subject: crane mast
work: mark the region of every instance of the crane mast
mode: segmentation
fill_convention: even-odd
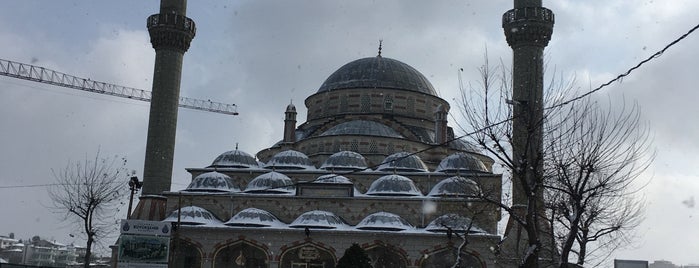
[[[74,76],[43,67],[2,59],[0,59],[0,75],[41,83],[57,86],[76,89],[84,91],[108,95],[142,101],[150,102],[152,96],[150,91],[117,85]],[[178,105],[180,107],[197,110],[230,115],[238,115],[236,104],[228,104],[206,100],[202,100],[184,97],[180,97]]]

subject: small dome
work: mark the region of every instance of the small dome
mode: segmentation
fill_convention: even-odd
[[[233,226],[246,227],[279,227],[286,226],[278,218],[269,212],[260,209],[254,208],[248,208],[239,212],[226,222],[225,225]]]
[[[218,167],[241,168],[258,168],[260,167],[254,157],[249,154],[237,149],[235,150],[226,152],[218,156],[209,167]]]
[[[489,173],[483,162],[473,156],[463,153],[456,153],[451,155],[450,155],[442,160],[436,170],[438,172],[450,173],[463,172],[480,172]]]
[[[393,129],[383,124],[377,122],[365,120],[353,120],[336,125],[324,132],[319,135],[322,136],[347,135],[358,135],[375,136],[395,138],[405,138]]]
[[[386,157],[382,164],[376,170],[390,172],[394,171],[399,172],[427,172],[428,170],[427,166],[424,163],[418,156],[414,154],[410,154],[406,152],[399,152]]]
[[[295,106],[291,103],[286,107],[286,112],[296,112],[296,110]]]
[[[351,180],[344,176],[335,174],[327,174],[319,177],[313,181],[311,182],[316,183],[328,183],[347,184],[354,184]],[[354,196],[358,196],[362,194],[361,193],[356,187],[353,187]]]
[[[293,150],[287,150],[278,153],[269,160],[265,166],[265,168],[286,169],[300,170],[301,169],[316,169],[311,163],[308,157],[304,154],[300,152]]]
[[[340,151],[330,156],[322,165],[319,169],[331,170],[346,171],[363,170],[367,168],[366,159],[360,154],[355,152],[349,151]]]
[[[404,63],[394,59],[379,56],[359,59],[346,64],[341,67],[328,77],[318,90],[318,93],[342,89],[363,88],[377,88],[398,89],[419,92],[435,96],[437,95],[435,90],[427,78],[414,68]]]
[[[328,229],[335,229],[340,228],[347,227],[347,225],[342,219],[331,212],[318,210],[315,210],[304,213],[301,215],[288,226],[294,228],[302,228],[309,227],[307,228]]]
[[[446,232],[450,229],[455,232],[466,232],[467,230],[471,233],[486,233],[486,232],[472,223],[471,219],[466,217],[455,214],[446,214],[437,218],[428,224],[424,229],[431,232]]]
[[[217,225],[222,223],[215,215],[207,210],[200,207],[194,206],[181,207],[181,216],[179,216],[179,222],[184,225],[210,225],[212,224]],[[175,209],[163,221],[168,222],[178,222],[178,209]]]
[[[272,171],[258,176],[249,182],[244,192],[249,193],[259,193],[282,194],[287,194],[294,193],[294,186],[293,182],[290,178],[283,174],[276,172]]]
[[[398,215],[386,212],[378,212],[370,215],[366,217],[358,224],[356,226],[357,229],[366,230],[397,231],[400,231],[414,229],[414,227],[407,221],[399,216]]]
[[[418,188],[417,188],[412,180],[404,176],[394,174],[383,176],[373,182],[366,193],[367,195],[388,196],[422,196],[422,194]]]
[[[443,197],[466,197],[470,196],[472,197],[476,195],[480,192],[480,189],[476,182],[470,179],[459,176],[454,176],[442,180],[433,187],[428,196]]]
[[[333,174],[327,174],[319,177],[315,180],[312,182],[317,183],[353,183],[346,177],[341,175]]]
[[[239,188],[232,184],[230,177],[224,174],[214,171],[201,174],[195,177],[186,189],[182,191],[201,192],[238,192],[241,190]]]

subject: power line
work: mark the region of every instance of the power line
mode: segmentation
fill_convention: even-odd
[[[673,41],[671,42],[662,49],[652,55],[626,71],[625,73],[619,75],[613,79],[601,85],[600,86],[574,98],[552,106],[544,109],[552,109],[560,107],[571,103],[581,99],[590,95],[615,82],[629,75],[630,73],[639,68],[646,63],[654,59],[660,57],[664,53],[671,47],[691,34],[699,28],[699,23],[687,32]]]

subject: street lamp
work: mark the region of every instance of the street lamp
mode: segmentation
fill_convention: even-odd
[[[139,181],[137,177],[138,176],[132,176],[129,181],[128,183],[130,191],[131,191],[128,209],[127,219],[130,219],[131,215],[132,208],[133,198],[135,192],[142,187],[143,183],[144,182]]]

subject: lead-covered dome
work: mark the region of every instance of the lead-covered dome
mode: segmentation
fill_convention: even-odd
[[[346,228],[347,224],[338,216],[331,212],[318,210],[315,210],[304,213],[301,215],[288,226],[294,228],[308,228],[329,229]]]
[[[214,171],[210,172],[204,173],[195,177],[189,185],[184,191],[197,192],[238,192],[241,190],[233,184],[230,177],[224,174]]]
[[[435,232],[447,232],[450,230],[456,232],[481,233],[485,233],[487,232],[478,227],[474,224],[470,218],[456,214],[451,213],[443,215],[437,218],[428,224],[425,228],[426,231]]]
[[[304,154],[300,152],[293,150],[287,150],[278,153],[269,160],[265,166],[265,168],[286,169],[296,169],[300,170],[305,169],[315,169],[308,157]]]
[[[200,207],[194,206],[187,206],[180,209],[176,209],[169,214],[163,221],[166,222],[179,222],[184,225],[218,225],[222,223],[215,215],[207,210]]]
[[[340,151],[332,155],[325,160],[320,169],[328,170],[349,171],[359,170],[363,170],[367,168],[367,164],[365,158],[360,154],[355,152],[349,151]]]
[[[399,175],[395,174],[383,176],[373,182],[366,193],[367,195],[386,196],[422,196],[422,194],[418,188],[417,188],[412,180],[404,176]]]
[[[278,218],[269,212],[261,209],[253,208],[248,208],[239,212],[232,217],[224,224],[229,226],[250,227],[281,227],[286,226]]]
[[[331,74],[319,88],[318,93],[335,90],[357,88],[375,88],[398,89],[419,92],[435,96],[437,95],[435,90],[427,78],[414,68],[404,63],[394,59],[378,56],[359,59],[346,64]]]
[[[442,180],[433,187],[428,196],[441,197],[474,197],[480,193],[480,189],[477,183],[470,179],[459,176],[454,176]]]
[[[364,218],[355,228],[362,230],[369,230],[392,231],[397,231],[410,230],[415,228],[409,222],[397,215],[392,213],[384,212],[378,212],[370,215]]]
[[[383,124],[377,122],[365,120],[354,120],[347,122],[341,123],[331,128],[320,134],[320,136],[350,135],[359,135],[376,136],[396,138],[405,138],[393,129]]]
[[[218,167],[241,168],[259,168],[258,162],[254,157],[249,154],[236,149],[231,151],[225,152],[218,156],[209,167]]]
[[[463,153],[455,153],[450,155],[442,160],[436,170],[438,172],[450,173],[465,172],[482,172],[487,173],[489,172],[482,161],[473,156]]]
[[[284,174],[272,171],[258,176],[251,181],[247,186],[244,192],[249,193],[259,193],[282,194],[287,194],[294,193],[294,185],[292,180]]]
[[[386,171],[390,172],[394,171],[399,172],[427,172],[428,170],[427,166],[424,163],[418,156],[414,154],[410,154],[406,152],[399,152],[386,157],[382,164],[376,170],[382,171]]]

